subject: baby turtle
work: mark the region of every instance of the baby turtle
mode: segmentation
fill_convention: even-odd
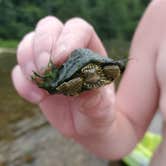
[[[68,59],[62,66],[58,68],[50,61],[43,75],[40,75],[37,73],[35,71],[32,77],[33,81],[38,85],[38,87],[42,88],[46,90],[51,94],[63,94],[69,96],[79,95],[81,92],[98,88],[103,86],[109,84],[117,78],[119,77],[124,68],[124,64],[122,60],[116,61],[114,60],[105,56],[102,56],[90,50],[90,49],[81,48],[73,51]]]

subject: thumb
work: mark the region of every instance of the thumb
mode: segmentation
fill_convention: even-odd
[[[112,122],[115,118],[115,113],[112,108],[115,100],[115,97],[113,84],[106,86],[93,91],[88,92],[84,93],[75,99],[73,100],[72,105],[73,114],[74,118],[73,118],[75,126],[76,132],[80,135],[99,134],[97,133],[102,132],[112,124]]]

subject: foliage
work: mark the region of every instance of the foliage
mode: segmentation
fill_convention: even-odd
[[[18,44],[18,41],[16,40],[4,40],[0,39],[0,48],[16,48]]]
[[[113,0],[103,0],[105,1],[97,0],[69,0],[71,1],[63,0],[44,0],[46,1],[40,0],[26,0],[22,1],[16,0],[0,0],[0,13],[1,11],[0,18],[0,38],[7,39],[20,39],[23,35],[29,31],[32,31],[35,25],[39,19],[45,16],[50,15],[54,15],[64,21],[72,17],[82,17],[88,21],[94,26],[96,30],[99,35],[103,40],[113,38],[121,38],[130,40],[134,30],[148,2],[147,0],[125,0],[121,1]]]

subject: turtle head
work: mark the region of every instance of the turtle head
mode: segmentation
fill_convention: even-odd
[[[50,60],[46,68],[46,69],[42,75],[39,74],[35,72],[33,72],[33,76],[32,74],[31,78],[33,81],[34,82],[38,85],[39,88],[42,88],[48,91],[50,92],[48,93],[52,93],[50,91],[54,88],[51,86],[53,81],[57,79],[58,74],[59,70],[53,63],[51,60]]]

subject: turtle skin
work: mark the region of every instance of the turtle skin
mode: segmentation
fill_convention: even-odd
[[[51,94],[63,94],[69,96],[73,96],[78,95],[82,92],[89,90],[95,89],[106,85],[109,84],[117,78],[118,78],[121,73],[124,69],[124,64],[122,60],[116,61],[114,60],[105,56],[102,56],[97,53],[96,53],[89,49],[85,48],[81,48],[74,50],[64,64],[62,64],[58,69],[50,60],[50,62],[43,75],[39,75],[39,74],[34,72],[34,74],[32,77],[33,81],[38,85],[38,87],[42,88],[46,90]]]

